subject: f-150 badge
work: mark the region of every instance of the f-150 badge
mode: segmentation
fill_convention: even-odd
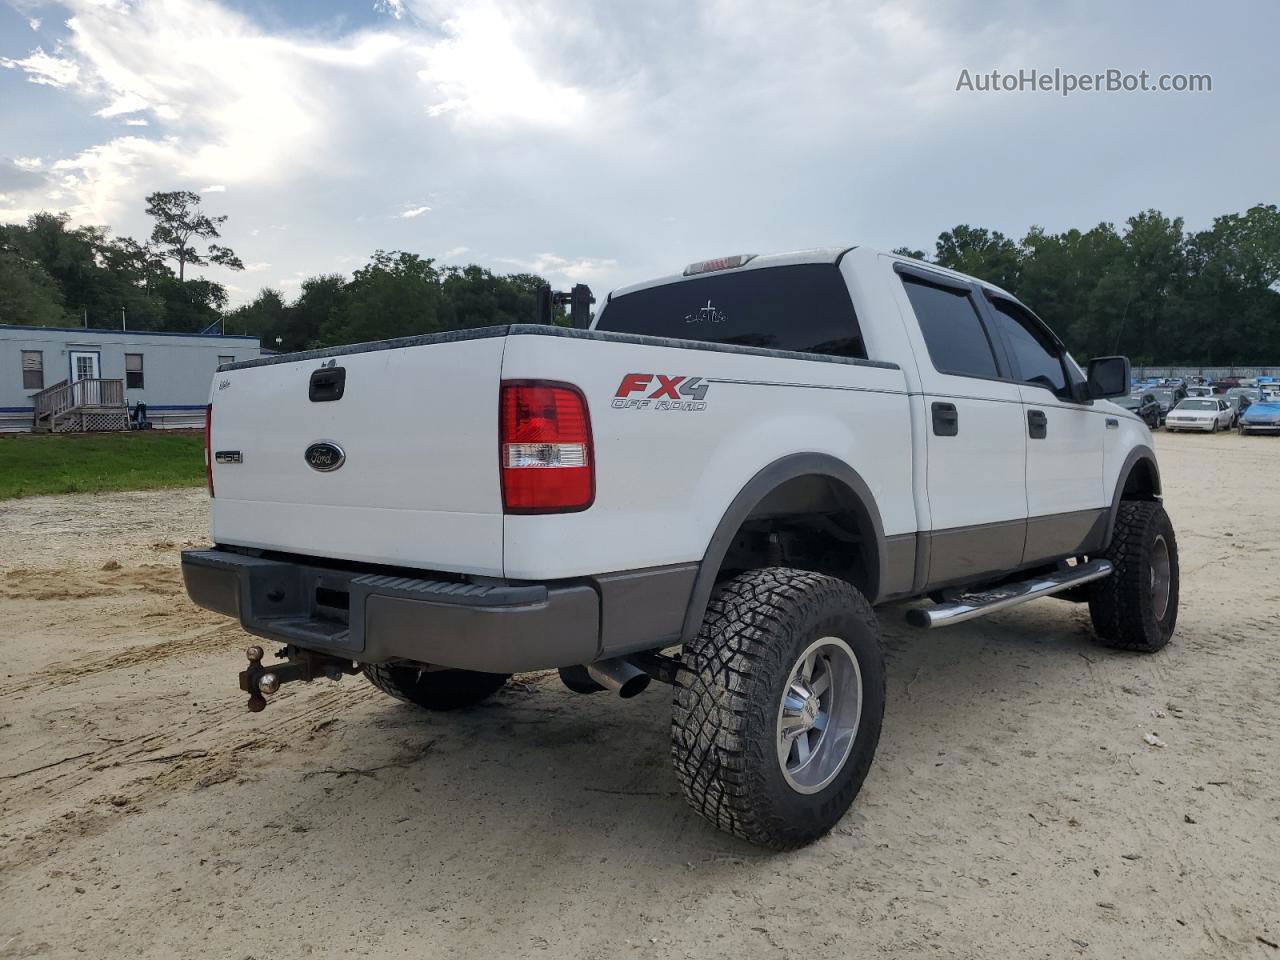
[[[612,401],[612,407],[618,409],[640,409],[698,411],[705,409],[709,384],[701,377],[639,373],[628,373],[623,377]]]

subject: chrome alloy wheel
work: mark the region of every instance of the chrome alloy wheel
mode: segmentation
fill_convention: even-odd
[[[1171,590],[1171,567],[1169,549],[1163,535],[1156,538],[1151,551],[1150,576],[1150,584],[1152,611],[1157,620],[1163,620],[1167,612]]]
[[[857,736],[863,701],[862,675],[856,656],[844,640],[828,636],[816,640],[807,647],[793,666],[783,692],[777,715],[777,752],[779,765],[789,786],[801,794],[815,794],[829,784],[843,768]]]

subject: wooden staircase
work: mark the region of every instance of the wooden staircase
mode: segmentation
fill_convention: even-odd
[[[105,431],[122,431],[128,429],[129,414],[124,397],[124,381],[92,378],[72,381],[65,380],[33,395],[34,413],[32,431],[38,433]]]

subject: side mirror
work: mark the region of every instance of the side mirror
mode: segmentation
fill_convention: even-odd
[[[1089,361],[1087,369],[1087,386],[1090,398],[1097,399],[1126,396],[1130,388],[1130,363],[1127,357],[1116,356],[1095,358]]]

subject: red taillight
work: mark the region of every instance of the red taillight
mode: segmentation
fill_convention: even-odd
[[[585,397],[579,389],[567,384],[532,381],[505,381],[500,389],[500,467],[504,508],[507,513],[543,513],[580,511],[590,506],[594,498],[594,466],[589,416]]]
[[[212,404],[208,404],[206,408],[204,428],[204,457],[208,492],[210,497],[214,497],[214,489],[212,469],[211,437],[212,415]]]

